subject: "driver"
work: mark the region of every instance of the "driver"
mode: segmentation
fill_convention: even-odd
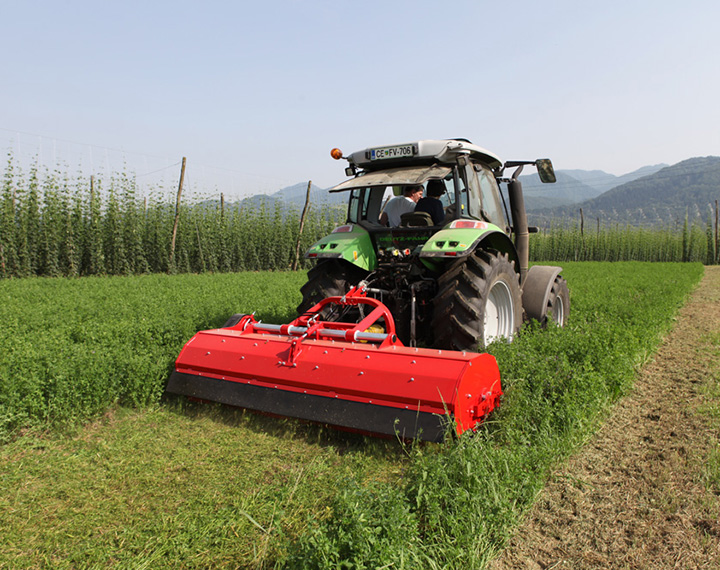
[[[444,182],[438,179],[433,179],[428,181],[427,186],[427,191],[428,195],[419,200],[415,208],[415,212],[425,212],[430,214],[434,225],[441,225],[445,218],[445,213],[440,197],[444,194],[446,190]]]
[[[388,201],[380,217],[380,223],[385,226],[396,227],[400,225],[402,213],[413,212],[417,203],[423,196],[424,188],[422,184],[416,184],[403,187],[403,195],[394,197]]]

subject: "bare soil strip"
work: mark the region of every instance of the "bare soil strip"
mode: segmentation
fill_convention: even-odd
[[[703,279],[679,314],[673,330],[664,340],[656,356],[640,373],[633,392],[618,403],[598,434],[575,456],[555,473],[505,551],[489,566],[493,570],[520,569],[720,569],[720,497],[717,490],[708,490],[701,479],[703,465],[711,448],[718,445],[718,432],[699,411],[707,397],[702,387],[709,381],[717,382],[720,371],[717,340],[720,329],[720,267],[706,267]]]

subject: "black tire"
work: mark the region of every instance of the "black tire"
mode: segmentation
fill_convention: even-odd
[[[432,326],[435,347],[463,351],[475,351],[498,338],[512,339],[522,323],[522,297],[518,275],[507,255],[493,250],[475,252],[469,256],[451,263],[438,280],[438,293],[435,298]]]
[[[247,316],[247,314],[243,314],[239,313],[231,316],[221,328],[229,328],[234,326],[238,324],[243,317]]]
[[[564,327],[567,322],[570,309],[570,302],[569,289],[566,280],[558,275],[555,279],[549,295],[546,313],[546,317],[542,326],[547,326],[548,321],[553,322],[560,327]]]
[[[344,260],[325,260],[317,263],[308,273],[308,281],[301,288],[303,299],[297,308],[298,314],[302,314],[323,299],[332,296],[343,295],[367,276],[368,272]]]

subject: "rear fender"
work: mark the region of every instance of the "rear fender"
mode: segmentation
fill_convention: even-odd
[[[432,261],[439,261],[443,259],[454,259],[468,256],[477,249],[494,249],[502,253],[507,254],[510,260],[515,262],[516,270],[519,271],[518,256],[512,240],[496,225],[486,222],[475,222],[475,227],[458,228],[448,226],[435,234],[430,238],[421,250],[420,257],[425,260]]]
[[[356,224],[346,224],[335,229],[332,233],[313,244],[305,254],[305,258],[318,260],[323,259],[343,259],[367,271],[373,271],[377,266],[377,260],[370,235],[365,229]]]
[[[527,318],[536,320],[541,322],[545,319],[550,292],[556,278],[561,272],[563,268],[556,266],[548,266],[534,265],[529,270],[522,287],[522,299],[523,305]]]

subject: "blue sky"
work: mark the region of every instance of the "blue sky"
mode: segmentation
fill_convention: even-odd
[[[404,1],[150,2],[119,2],[0,0],[0,56],[3,62],[0,95],[0,144],[20,158],[38,155],[45,165],[58,160],[74,168],[120,170],[124,163],[141,177],[160,170],[176,180],[179,158],[188,157],[188,181],[200,187],[212,186],[233,195],[267,192],[310,179],[323,188],[343,179],[343,165],[330,159],[329,150],[337,145],[348,153],[368,146],[430,138],[466,137],[508,159],[552,158],[557,169],[598,169],[621,175],[648,164],[673,163],[695,156],[720,155],[720,3],[715,0],[569,2]]]

